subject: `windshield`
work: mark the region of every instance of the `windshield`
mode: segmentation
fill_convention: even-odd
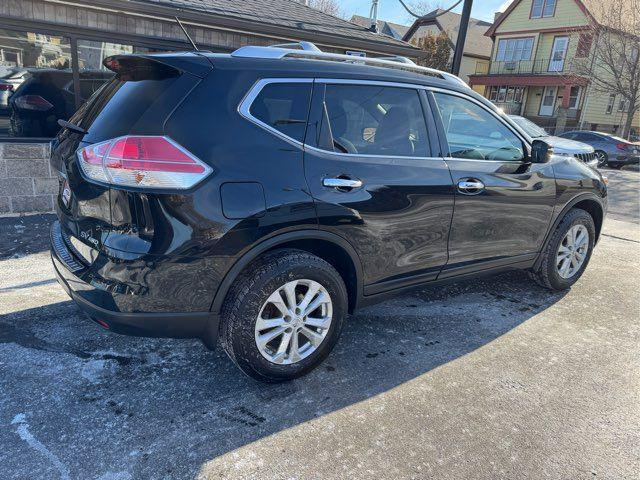
[[[530,137],[535,138],[547,136],[550,135],[545,130],[529,120],[523,117],[517,116],[509,116],[515,123],[527,133]]]

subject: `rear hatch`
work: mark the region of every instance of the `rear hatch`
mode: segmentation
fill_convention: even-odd
[[[162,136],[166,120],[187,95],[212,68],[211,63],[205,58],[196,54],[164,54],[160,55],[133,55],[110,57],[105,60],[105,66],[115,72],[115,76],[101,87],[68,121],[87,133],[79,133],[76,129],[64,128],[52,142],[51,165],[59,174],[60,187],[56,207],[64,235],[73,243],[72,248],[86,260],[91,261],[100,250],[105,248],[126,251],[132,247],[135,252],[137,247],[131,241],[154,233],[150,217],[148,198],[144,193],[114,187],[105,182],[88,181],[83,174],[77,154],[78,150],[88,146],[130,135],[149,136]]]

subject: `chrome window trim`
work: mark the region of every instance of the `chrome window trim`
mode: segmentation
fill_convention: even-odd
[[[272,126],[265,123],[252,115],[250,109],[253,103],[265,86],[275,83],[306,83],[313,84],[314,78],[290,78],[280,77],[278,78],[264,78],[256,81],[244,96],[237,108],[238,113],[244,118],[298,148],[304,150],[305,145],[301,142],[281,132]]]
[[[441,161],[444,157],[422,156],[413,156],[391,155],[363,154],[355,153],[357,154],[332,151],[325,150],[311,145],[305,144],[304,149],[330,155],[347,157],[351,159],[366,158],[392,159],[396,159],[423,160],[436,160],[436,159]]]
[[[520,160],[462,159],[457,157],[407,156],[403,156],[368,154],[357,154],[338,152],[326,150],[301,142],[283,133],[253,116],[250,112],[251,105],[265,86],[274,83],[300,83],[339,84],[394,87],[436,92],[461,97],[479,106],[492,115],[522,141],[526,147],[530,147],[531,142],[498,113],[483,103],[465,93],[438,87],[429,86],[418,84],[377,80],[346,79],[336,78],[277,77],[273,78],[264,78],[256,81],[244,96],[237,108],[238,113],[244,118],[303,151],[308,150],[350,158],[359,158],[418,159],[422,160],[441,158],[474,161],[524,163]]]

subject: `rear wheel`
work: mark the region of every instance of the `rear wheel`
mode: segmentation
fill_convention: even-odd
[[[578,280],[584,271],[590,259],[595,239],[595,226],[592,218],[586,211],[579,209],[574,209],[569,211],[557,227],[543,252],[539,268],[531,272],[533,279],[542,286],[554,290],[563,290],[568,288]]]
[[[596,158],[598,163],[597,164],[598,167],[603,167],[607,165],[608,161],[608,156],[606,152],[600,150],[596,150],[595,153]]]
[[[347,294],[345,285],[338,272],[327,262],[307,252],[287,249],[270,252],[256,261],[237,279],[225,301],[222,313],[221,342],[228,355],[245,374],[262,381],[273,382],[289,380],[305,374],[324,360],[337,342],[347,310]]]

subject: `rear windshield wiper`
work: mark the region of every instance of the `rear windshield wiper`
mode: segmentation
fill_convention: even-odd
[[[73,132],[81,134],[86,134],[88,131],[77,125],[65,120],[59,119],[57,122],[60,126],[67,129],[72,131]]]

